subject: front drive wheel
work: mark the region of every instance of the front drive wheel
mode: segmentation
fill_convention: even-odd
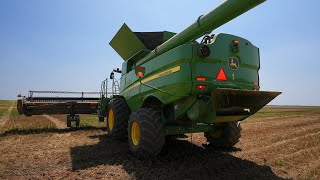
[[[240,122],[227,122],[219,125],[217,126],[218,130],[210,132],[205,133],[205,136],[210,145],[217,148],[232,148],[239,140],[241,136],[241,130]]]
[[[161,121],[161,113],[153,109],[145,108],[141,108],[131,114],[129,122],[128,131],[128,138],[130,150],[132,154],[141,159],[146,159],[155,157],[159,154],[165,142],[164,127]]]
[[[116,99],[111,102],[110,102],[108,106],[107,123],[107,130],[108,134],[113,138],[111,139],[120,140],[125,140],[127,137],[127,130],[128,122],[130,111],[125,100],[123,99]]]

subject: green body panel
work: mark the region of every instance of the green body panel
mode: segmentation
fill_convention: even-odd
[[[121,80],[121,95],[127,99],[128,103],[132,110],[135,110],[141,106],[146,96],[154,96],[159,98],[163,103],[167,104],[184,98],[192,94],[196,95],[201,94],[206,94],[211,93],[212,90],[219,87],[226,87],[238,89],[248,89],[252,90],[259,87],[254,85],[254,81],[258,82],[259,58],[259,49],[253,45],[248,41],[242,38],[226,34],[216,34],[213,43],[209,45],[210,49],[214,52],[207,58],[201,58],[196,55],[196,50],[200,44],[194,43],[189,43],[178,47],[153,59],[152,61],[146,62],[143,66],[146,70],[143,79],[146,79],[153,75],[174,67],[180,66],[181,70],[178,72],[152,80],[147,82],[147,84],[161,89],[168,92],[168,94],[155,90],[139,83],[139,80],[135,73],[134,69],[125,73],[124,71]],[[239,59],[241,67],[237,70],[232,70],[228,68],[228,57],[236,57]],[[232,52],[230,46],[234,38],[241,41],[240,49],[239,53],[235,54]],[[216,77],[220,68],[224,69],[229,81],[220,82],[216,80]],[[196,86],[201,84],[205,84],[208,88],[205,91],[196,89]],[[204,82],[196,81],[196,77],[205,76],[207,80]],[[136,84],[140,84],[136,86],[130,89],[130,87]],[[232,74],[234,74],[234,80],[232,80]],[[128,62],[124,62],[124,67]]]
[[[142,107],[145,101],[149,98],[156,98],[165,105],[171,105],[174,109],[174,120],[166,119],[163,122],[167,124],[182,124],[189,120],[199,123],[208,123],[223,122],[243,120],[256,112],[255,110],[250,114],[245,115],[241,114],[228,114],[228,116],[221,116],[217,115],[211,92],[219,88],[225,88],[245,90],[258,90],[259,77],[258,73],[260,66],[259,49],[246,39],[232,35],[221,33],[214,36],[211,43],[206,45],[210,48],[212,53],[208,57],[204,58],[199,57],[196,51],[201,44],[195,43],[188,43],[177,47],[143,64],[145,69],[144,76],[140,82],[136,74],[135,68],[127,72],[122,72],[121,85],[121,95],[126,99],[129,106],[132,111]],[[229,57],[236,57],[239,61],[239,67],[235,71],[229,68]],[[227,81],[220,81],[216,80],[217,74],[222,67],[227,77]],[[240,41],[239,51],[234,52],[232,48],[232,44],[234,40]],[[206,81],[196,81],[200,75],[206,77]],[[203,90],[197,89],[197,85],[205,85],[207,89]],[[179,66],[179,70],[166,73],[168,70],[177,68]],[[123,66],[127,66],[128,62],[124,62]],[[255,107],[249,104],[250,108]]]
[[[207,14],[199,17],[195,22],[178,34],[165,32],[162,37],[163,42],[152,49],[145,48],[150,45],[137,37],[127,26],[123,26],[110,43],[125,61],[122,65],[122,75],[120,85],[120,96],[124,97],[131,111],[134,111],[142,107],[152,107],[159,102],[162,110],[162,118],[167,134],[179,134],[195,132],[208,132],[214,130],[215,123],[243,120],[255,113],[279,94],[279,92],[272,92],[260,91],[259,80],[260,58],[259,49],[246,39],[236,36],[222,33],[211,36],[205,36],[210,38],[208,42],[199,43],[194,40],[209,33],[216,28],[235,18],[265,1],[266,0],[227,0]],[[202,47],[209,49],[210,53],[203,57],[200,51]],[[226,77],[223,81],[217,77],[222,68]],[[143,77],[139,79],[136,72],[143,73]],[[204,76],[205,80],[200,80],[196,78]],[[126,36],[128,36],[132,42],[126,41]]]
[[[105,117],[107,113],[108,104],[110,101],[110,99],[106,97],[105,99],[104,97],[99,101],[98,106],[98,115],[101,116]]]
[[[140,84],[139,80],[135,73],[134,69],[128,72],[121,77],[121,87],[125,88],[120,90],[120,94],[125,97],[130,108],[133,111],[141,107],[143,103],[143,100],[147,97],[157,97],[162,103],[167,104],[171,103],[175,101],[186,97],[191,94],[192,89],[191,72],[190,62],[192,58],[193,54],[192,50],[193,46],[192,44],[186,44],[164,54],[157,57],[152,61],[149,61],[142,66],[145,67],[145,74],[143,79],[146,79],[153,75],[158,74],[164,71],[174,67],[180,67],[180,71],[148,81],[146,84],[156,87],[168,92],[168,94],[159,91],[146,86]],[[125,65],[128,62],[124,62]]]
[[[205,84],[208,88],[204,91],[200,91],[194,88],[193,89],[193,93],[210,93],[213,89],[221,87],[227,88],[240,89],[246,89],[250,90],[259,89],[259,87],[254,85],[254,82],[259,82],[259,78],[258,71],[260,68],[260,64],[259,49],[253,45],[247,40],[237,36],[222,33],[214,36],[212,43],[208,45],[212,53],[206,58],[202,58],[195,56],[192,61],[192,79],[195,85]],[[239,68],[235,70],[230,69],[229,66],[228,61],[230,57],[236,57],[239,61]],[[216,78],[220,68],[223,68],[228,80],[226,81],[217,81]],[[239,47],[239,52],[236,53],[232,51],[232,44],[233,40],[237,40],[240,42]],[[202,82],[196,81],[197,76],[206,76],[206,81]]]

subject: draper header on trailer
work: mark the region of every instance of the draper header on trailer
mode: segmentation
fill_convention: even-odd
[[[28,97],[23,97],[20,99],[18,99],[17,107],[19,114],[24,114],[27,116],[47,114],[69,114],[67,118],[67,126],[70,127],[71,125],[71,121],[76,121],[76,125],[79,126],[80,119],[78,114],[96,114],[98,105],[99,99],[100,92],[80,92],[58,91],[29,91]],[[39,94],[44,94],[47,96],[39,96]],[[97,96],[95,97],[86,97],[88,96]]]

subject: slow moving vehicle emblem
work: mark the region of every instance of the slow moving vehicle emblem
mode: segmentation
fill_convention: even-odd
[[[228,60],[229,68],[233,70],[237,70],[239,67],[239,62],[238,58],[234,57],[229,57],[229,62]]]

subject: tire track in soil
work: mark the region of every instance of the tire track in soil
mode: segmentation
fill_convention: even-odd
[[[8,122],[10,118],[10,114],[14,106],[15,102],[14,100],[12,104],[13,105],[11,105],[6,113],[7,114],[5,114],[1,117],[0,118],[0,128],[1,128]]]
[[[286,160],[292,159],[297,160],[297,157],[304,156],[302,155],[308,154],[312,154],[314,152],[320,152],[320,146],[312,147],[311,148],[307,146],[307,147],[304,148],[292,153],[285,155],[284,154],[281,158],[281,160],[284,160],[288,161]],[[306,160],[306,158],[304,157],[305,159],[303,160]]]
[[[296,179],[320,179],[316,177],[318,176],[319,178],[320,172],[319,174],[320,161],[320,157],[314,157],[312,160],[305,162],[299,164],[303,166],[289,167],[287,169],[291,168],[293,171],[291,172],[291,176],[294,177],[296,177]]]
[[[287,140],[293,137],[296,137],[304,135],[310,133],[314,132],[318,132],[320,129],[320,123],[316,123],[318,124],[309,124],[299,129],[295,127],[293,128],[285,129],[286,133],[286,135],[281,135],[284,133],[281,131],[277,131],[273,129],[268,130],[268,138],[266,138],[266,135],[262,133],[263,129],[261,129],[254,131],[251,130],[250,134],[247,134],[243,133],[243,137],[250,138],[250,141],[240,143],[248,149],[254,149],[258,148],[262,146],[266,146],[277,142],[280,141]],[[253,134],[255,134],[254,138]]]
[[[244,154],[258,154],[265,151],[269,150],[278,146],[284,145],[299,140],[306,138],[311,138],[320,134],[320,131],[312,133],[310,133],[296,137],[290,138],[276,142],[266,146],[258,148],[253,148],[243,153]]]
[[[55,118],[51,116],[47,115],[44,115],[42,116],[46,118],[55,124],[56,128],[61,129],[65,129],[66,128],[66,124]]]
[[[299,136],[304,135],[311,132],[318,132],[320,129],[320,118],[319,116],[315,116],[315,117],[304,119],[303,122],[297,122],[300,120],[296,119],[284,120],[283,123],[287,125],[287,121],[292,121],[293,124],[288,125],[271,127],[260,126],[252,125],[254,124],[243,123],[243,127],[244,131],[242,133],[242,137],[251,139],[248,141],[239,142],[247,148],[245,149],[255,149],[258,147],[269,145],[270,143],[274,143],[279,141],[288,139],[290,138]],[[268,133],[267,135],[263,132],[267,129],[268,129]],[[283,133],[285,130],[286,134],[284,136]]]
[[[289,157],[279,158],[270,163],[275,164],[275,166],[277,166],[281,169],[286,170],[290,169],[290,176],[293,177],[299,177],[296,179],[313,179],[313,178],[307,178],[310,176],[314,174],[319,171],[318,169],[320,165],[320,161],[319,148],[315,148],[309,151],[305,150],[305,151],[301,153],[297,153]],[[292,164],[296,165],[298,166],[292,166],[294,165]],[[318,179],[319,178],[315,178],[314,179]]]
[[[265,128],[271,129],[269,128],[283,129],[283,127],[289,128],[290,127],[294,127],[303,126],[310,123],[319,123],[320,117],[320,116],[316,115],[317,116],[312,116],[312,118],[307,118],[300,116],[287,116],[285,120],[282,118],[277,117],[272,119],[277,121],[269,121],[271,120],[260,122],[245,122],[247,129],[253,129],[260,128],[267,129]]]

